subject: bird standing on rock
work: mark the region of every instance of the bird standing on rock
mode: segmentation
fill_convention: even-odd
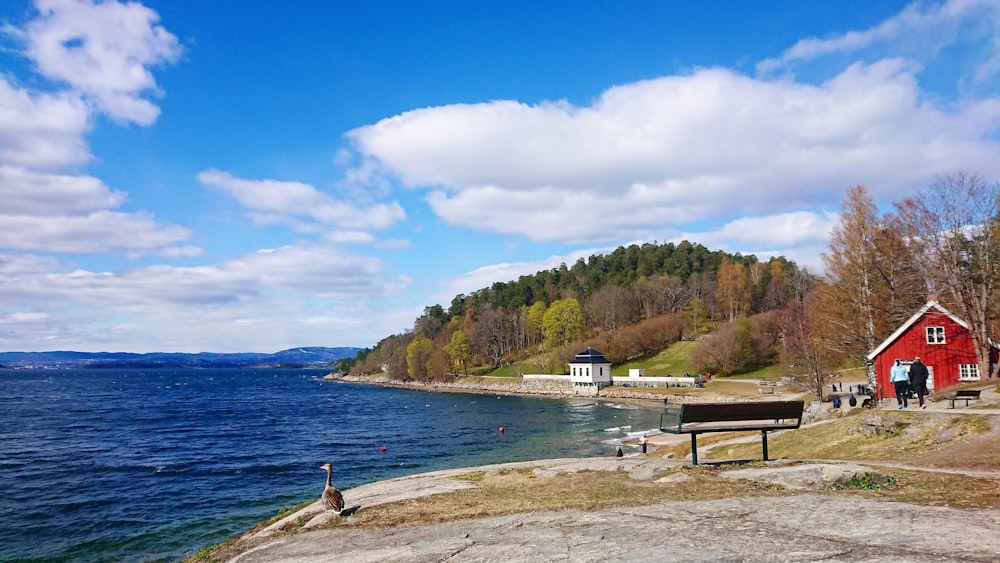
[[[344,501],[342,493],[331,484],[332,474],[332,468],[330,464],[325,464],[319,467],[327,471],[327,478],[325,488],[321,498],[323,502],[325,509],[331,510],[340,515],[344,508]]]

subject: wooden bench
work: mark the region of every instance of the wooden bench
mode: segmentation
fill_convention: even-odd
[[[800,427],[805,401],[761,401],[756,402],[722,403],[698,403],[669,405],[661,415],[660,422],[660,430],[667,433],[691,435],[692,464],[697,466],[697,435],[704,433],[760,430],[762,435],[763,460],[768,462],[767,431],[793,429]]]
[[[967,407],[970,400],[976,400],[980,399],[981,390],[958,390],[951,394],[944,397],[945,399],[949,400],[951,405],[950,408],[955,408],[955,401],[960,400],[964,400]]]

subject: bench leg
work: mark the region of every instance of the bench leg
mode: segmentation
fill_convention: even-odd
[[[767,462],[768,461],[767,431],[762,429],[762,439],[763,457],[763,461]]]
[[[697,450],[697,434],[692,432],[691,437],[692,464],[693,465],[698,465]]]

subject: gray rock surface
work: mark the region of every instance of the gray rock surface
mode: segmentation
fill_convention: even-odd
[[[671,502],[653,506],[615,509],[602,512],[561,511],[531,513],[433,525],[384,529],[335,529],[309,532],[263,545],[235,559],[240,562],[307,563],[327,561],[388,562],[626,561],[763,562],[790,561],[854,561],[870,563],[888,562],[997,561],[1000,557],[1000,516],[997,511],[968,510],[807,494],[787,497],[741,498],[693,502]]]
[[[291,536],[274,535],[282,523],[242,540],[252,548],[232,560],[242,563],[314,563],[330,561],[380,562],[642,561],[747,562],[805,561],[885,562],[1000,561],[1000,511],[987,509],[962,509],[808,493],[783,497],[750,497],[703,501],[681,501],[592,512],[573,510],[537,512],[438,524],[380,529],[336,528],[307,531]],[[535,461],[435,472],[374,483],[344,491],[348,506],[366,507],[475,485],[453,477],[472,471],[492,472],[531,467],[538,476],[589,470],[615,471],[630,479],[651,479],[681,462],[657,458],[602,458]],[[785,473],[784,482],[810,481],[809,472],[843,476],[872,470],[856,464],[829,464],[778,466],[757,471]],[[314,527],[333,517],[316,503],[282,520],[287,524],[301,518]],[[731,475],[752,469],[737,469],[721,473]]]
[[[871,482],[881,485],[887,484],[888,477],[868,467],[853,463],[834,464],[830,463],[810,463],[786,466],[751,468],[732,470],[720,473],[720,478],[748,480],[780,486],[793,490],[822,490],[836,485],[847,486],[854,479],[868,478]]]

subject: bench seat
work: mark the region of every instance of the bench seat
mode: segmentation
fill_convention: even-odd
[[[794,429],[800,427],[804,408],[804,401],[760,401],[756,402],[721,403],[697,403],[669,405],[661,415],[660,430],[667,433],[691,435],[692,464],[697,466],[697,435],[702,433],[719,432],[760,431],[762,436],[763,459],[768,462],[767,439],[767,431]]]
[[[967,407],[971,400],[980,400],[981,390],[975,389],[977,390],[958,390],[951,394],[945,396],[944,398],[950,401],[950,408],[955,408],[955,401],[964,400]]]

